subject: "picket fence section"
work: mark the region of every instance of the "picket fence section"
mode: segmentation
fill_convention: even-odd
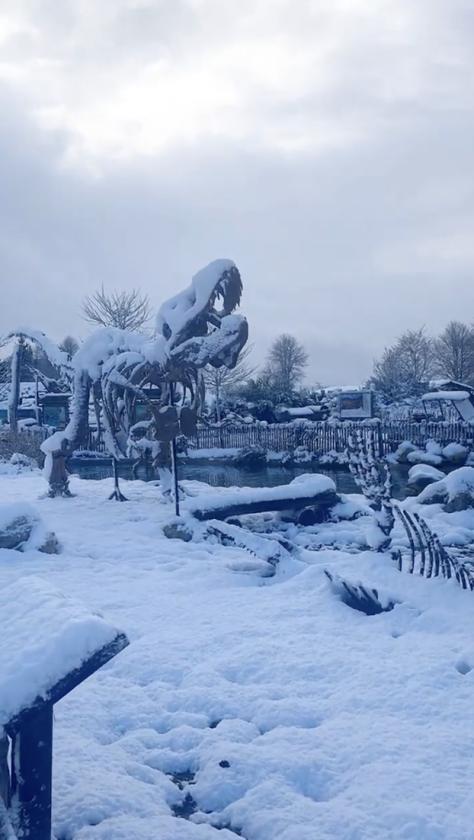
[[[395,450],[402,441],[407,440],[422,448],[432,438],[443,446],[452,442],[457,442],[470,448],[474,447],[474,426],[464,422],[413,422],[407,421],[390,422],[325,422],[255,425],[247,424],[229,424],[200,426],[195,436],[188,441],[191,447],[203,450],[221,448],[241,449],[250,446],[260,446],[269,452],[284,452],[291,451],[300,446],[312,453],[323,455],[333,451],[340,453],[346,450],[350,434],[360,431],[365,439],[374,434],[377,444],[378,454],[385,455]],[[32,454],[35,447],[39,446],[51,430],[44,428],[23,429],[13,436],[6,427],[0,433],[0,454],[17,451]],[[79,448],[105,453],[104,441],[91,432],[88,441]]]
[[[398,421],[391,423],[343,422],[345,423],[317,422],[309,424],[290,423],[286,424],[251,425],[239,424],[200,427],[196,436],[191,439],[191,445],[199,449],[230,448],[243,448],[249,446],[260,446],[269,451],[278,452],[285,452],[301,446],[313,453],[326,454],[332,451],[345,452],[350,434],[360,431],[366,440],[375,433],[379,454],[385,455],[395,450],[402,441],[409,440],[416,445],[423,448],[431,438],[442,445],[455,442],[471,447],[474,441],[474,426],[461,422],[422,422]]]

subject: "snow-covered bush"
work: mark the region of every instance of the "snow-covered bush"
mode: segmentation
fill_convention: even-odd
[[[267,460],[267,452],[262,446],[256,445],[251,445],[241,449],[233,459],[233,463],[241,467],[252,469],[257,469],[266,466]]]
[[[33,462],[35,467],[43,463],[44,457],[40,448],[42,437],[36,434],[23,432],[13,433],[7,428],[0,429],[0,460],[9,461],[14,456],[25,456]]]
[[[31,470],[37,468],[37,463],[34,459],[23,453],[16,452],[12,454],[9,460],[10,464],[17,467],[21,470]]]
[[[25,454],[16,452],[9,458],[0,458],[0,474],[13,474],[30,471],[38,468],[38,465],[36,461]]]
[[[330,466],[335,465],[348,466],[348,456],[347,451],[343,452],[339,452],[334,449],[320,455],[317,460],[319,464],[324,465]]]
[[[299,464],[310,463],[313,459],[313,454],[304,446],[301,445],[296,447],[293,453],[293,459],[295,463]]]

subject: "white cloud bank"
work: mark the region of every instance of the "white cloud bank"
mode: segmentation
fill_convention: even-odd
[[[0,247],[3,280],[0,330],[23,318],[58,336],[86,331],[79,317],[80,298],[98,285],[141,285],[157,305],[203,263],[219,255],[235,258],[245,279],[244,303],[259,356],[279,331],[294,332],[309,347],[313,380],[355,382],[369,375],[372,357],[402,329],[424,323],[435,331],[453,316],[469,320],[474,309],[472,274],[474,255],[471,239],[473,149],[472,43],[474,11],[468,0],[242,0],[23,0],[5,0],[0,9],[0,90],[2,97]]]

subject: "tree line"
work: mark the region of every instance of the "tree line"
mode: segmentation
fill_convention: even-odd
[[[420,396],[425,391],[431,379],[438,378],[474,385],[474,326],[453,319],[439,336],[433,337],[427,334],[424,327],[414,330],[405,331],[391,346],[386,347],[380,359],[375,362],[370,383],[383,395],[386,400],[391,402],[414,396]]]

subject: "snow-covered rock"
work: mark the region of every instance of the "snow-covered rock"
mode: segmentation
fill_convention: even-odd
[[[417,447],[409,441],[403,441],[390,458],[391,462],[417,464],[425,464],[433,466],[439,466],[443,464],[450,465],[461,465],[465,464],[469,454],[469,450],[464,446],[456,442],[450,443],[443,447],[434,439],[428,440],[424,449]]]
[[[466,462],[469,452],[468,448],[458,443],[452,442],[445,446],[442,450],[442,455],[445,460],[455,464],[462,465]]]
[[[431,484],[422,491],[417,498],[417,502],[421,504],[443,504],[446,512],[462,511],[474,507],[474,467],[462,467],[453,471],[442,479]]]
[[[0,505],[0,549],[11,549],[23,551],[34,549],[50,554],[59,552],[59,543],[54,533],[48,530],[40,517],[32,506],[28,504],[17,503]]]
[[[445,475],[442,471],[428,464],[417,464],[409,469],[408,478],[408,487],[412,490],[418,493],[422,491],[425,487],[434,482],[444,479]]]
[[[400,463],[407,463],[408,457],[409,454],[417,450],[417,448],[411,441],[405,440],[400,444],[396,450],[393,455],[394,460]]]
[[[442,455],[436,452],[418,449],[415,449],[407,454],[406,459],[409,464],[424,464],[434,466],[440,466],[443,462]]]

